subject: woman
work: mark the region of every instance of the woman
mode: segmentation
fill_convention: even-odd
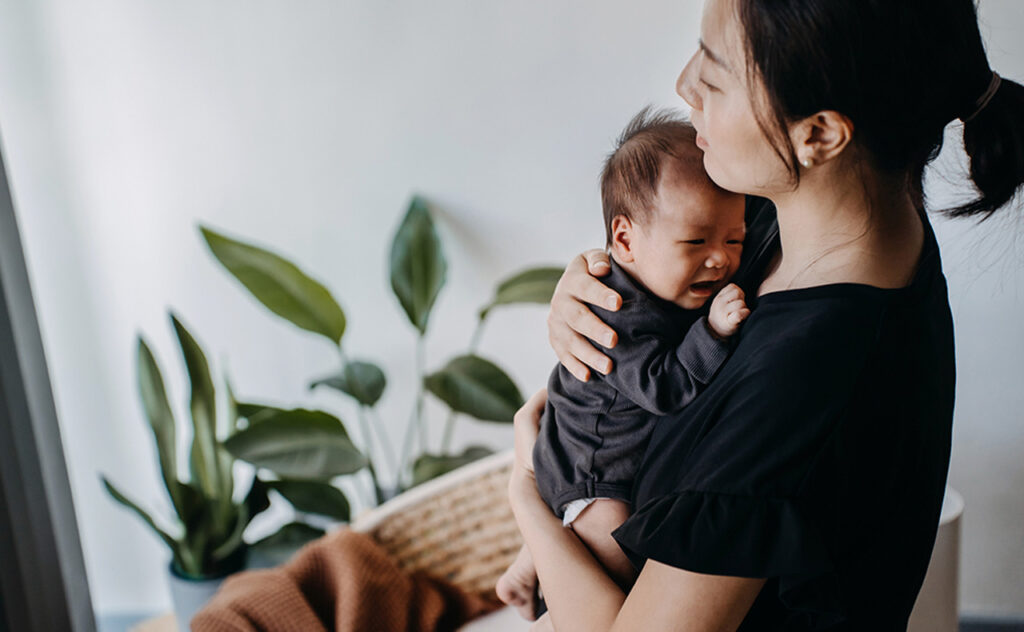
[[[904,630],[930,558],[949,465],[954,381],[952,324],[937,245],[924,211],[922,170],[938,153],[946,123],[961,118],[978,199],[949,213],[987,216],[1008,202],[1024,182],[1024,88],[991,72],[982,46],[973,0],[708,0],[702,21],[700,47],[678,77],[677,92],[690,105],[708,175],[725,189],[748,194],[748,237],[738,281],[754,309],[730,358],[711,384],[683,413],[658,420],[633,491],[633,514],[613,535],[641,573],[628,595],[609,579],[578,539],[553,516],[537,493],[530,457],[546,393],[537,392],[516,416],[516,463],[508,491],[516,518],[537,568],[548,611],[534,626],[568,630]],[[557,286],[549,318],[550,339],[562,363],[583,381],[589,369],[615,370],[590,340],[611,347],[615,336],[584,304],[617,305],[618,297],[588,274],[608,273],[607,257],[598,250],[576,257]]]

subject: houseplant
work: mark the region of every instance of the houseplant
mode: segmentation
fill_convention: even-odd
[[[187,478],[179,474],[177,445],[178,429],[157,360],[141,335],[137,339],[137,384],[142,406],[155,441],[161,477],[173,511],[172,520],[158,520],[103,476],[102,484],[116,501],[139,516],[171,550],[170,581],[175,610],[185,630],[192,615],[211,596],[224,577],[244,567],[251,548],[272,556],[284,546],[287,551],[322,534],[323,530],[300,523],[287,524],[276,533],[250,546],[243,536],[252,519],[270,506],[269,491],[275,490],[302,512],[326,515],[336,519],[348,520],[348,503],[341,491],[322,479],[328,475],[348,474],[367,465],[365,457],[349,442],[340,421],[325,414],[308,415],[309,411],[286,411],[237,402],[226,379],[226,414],[218,416],[216,390],[206,355],[176,314],[169,314],[185,364],[190,385],[191,445]],[[331,466],[315,473],[322,478],[306,479],[300,475],[311,470],[282,469],[253,474],[247,490],[238,498],[233,455],[224,446],[240,428],[252,429],[266,422],[269,432],[282,422],[317,424],[321,444],[327,445]],[[300,461],[309,454],[293,444],[291,461]],[[287,460],[279,455],[280,463],[286,466]]]
[[[448,451],[455,421],[459,413],[482,421],[509,423],[524,399],[515,383],[500,366],[476,353],[485,322],[494,309],[515,303],[548,303],[563,268],[545,267],[526,269],[500,282],[492,298],[479,310],[468,350],[427,375],[425,368],[424,345],[432,308],[447,279],[447,262],[426,199],[414,195],[393,239],[389,258],[391,287],[415,334],[417,385],[400,453],[396,456],[375,408],[388,387],[385,371],[369,359],[347,357],[344,345],[347,315],[326,287],[283,256],[200,225],[201,234],[216,260],[267,309],[299,328],[319,335],[337,348],[339,367],[335,373],[309,381],[310,388],[331,388],[352,399],[358,406],[362,452],[366,454],[376,503],[421,482],[491,453],[486,446],[471,446],[456,455]],[[439,454],[429,452],[423,404],[428,393],[442,401],[449,409]],[[393,482],[382,481],[378,473],[378,457],[387,460],[394,474]],[[227,445],[237,457],[252,462],[252,455],[240,452]],[[409,455],[417,438],[421,454]],[[252,442],[269,451],[271,442]],[[287,428],[275,440],[284,442]]]

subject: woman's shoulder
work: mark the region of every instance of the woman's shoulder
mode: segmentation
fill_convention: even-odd
[[[816,364],[824,363],[828,365],[859,362],[863,353],[872,346],[880,331],[887,314],[888,301],[868,286],[841,284],[768,294],[761,297],[739,333],[735,349],[736,363],[748,373],[759,371],[777,372],[781,370],[813,371]]]
[[[827,353],[855,359],[863,352],[872,349],[884,332],[888,335],[903,330],[911,339],[917,335],[923,322],[946,323],[949,319],[948,294],[937,242],[926,216],[922,216],[925,235],[912,280],[907,286],[891,288],[856,282],[836,282],[806,287],[773,291],[757,296],[757,289],[761,276],[754,274],[747,279],[751,287],[747,300],[753,311],[741,330],[739,341],[763,363],[774,366],[805,354],[819,355]],[[774,209],[768,204],[755,207],[774,221]],[[767,240],[763,223],[756,234],[762,247]],[[767,216],[754,214],[756,221]]]

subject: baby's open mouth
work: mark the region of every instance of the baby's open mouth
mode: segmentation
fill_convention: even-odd
[[[718,281],[713,280],[711,281],[706,281],[695,283],[690,286],[691,290],[697,293],[701,294],[710,293],[714,289],[718,282]]]

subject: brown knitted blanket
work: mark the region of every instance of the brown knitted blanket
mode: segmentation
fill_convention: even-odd
[[[393,559],[370,537],[345,527],[306,545],[286,563],[276,568],[244,571],[228,578],[210,602],[191,620],[192,632],[282,631],[311,632],[406,632],[455,630],[469,620],[503,606],[496,598],[489,600],[468,593],[446,581],[418,571],[410,573],[399,569]]]

